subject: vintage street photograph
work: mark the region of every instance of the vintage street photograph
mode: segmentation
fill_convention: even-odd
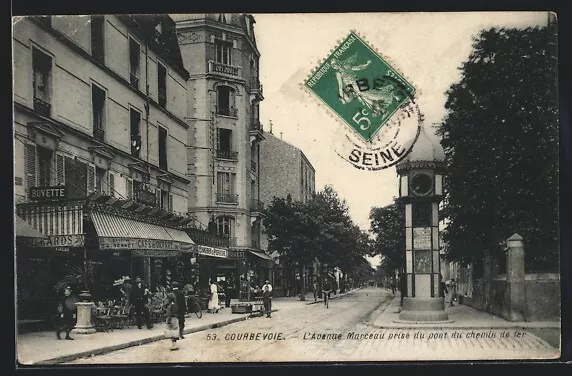
[[[52,365],[183,364],[265,362],[355,362],[521,360],[559,359],[561,355],[561,305],[559,191],[559,121],[557,63],[557,13],[545,11],[523,12],[257,13],[41,15],[12,17],[13,87],[14,213],[16,368]]]

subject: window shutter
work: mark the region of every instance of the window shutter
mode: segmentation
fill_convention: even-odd
[[[65,184],[65,157],[61,154],[57,153],[56,156],[56,185],[64,186]]]
[[[127,178],[126,179],[126,194],[128,199],[134,198],[133,197],[133,183],[131,179]]]
[[[162,207],[161,202],[161,191],[160,189],[156,189],[155,191],[156,195],[156,206],[160,208]]]
[[[109,188],[109,194],[111,197],[115,197],[115,189],[114,178],[114,174],[110,172],[108,172]]]
[[[91,164],[86,164],[87,170],[87,193],[88,195],[94,192],[95,192],[96,186],[96,175],[95,166]]]
[[[171,214],[173,211],[173,196],[174,195],[170,194],[168,196],[169,203],[168,204],[168,210]]]
[[[37,161],[36,146],[33,144],[26,144],[26,183],[28,188],[36,186],[37,172]]]

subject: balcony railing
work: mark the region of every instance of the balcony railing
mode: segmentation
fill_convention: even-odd
[[[139,89],[139,79],[134,73],[130,73],[130,83],[134,88]]]
[[[217,159],[218,158],[232,160],[238,160],[238,152],[235,152],[227,150],[221,150],[217,149],[216,152]]]
[[[237,109],[233,107],[222,107],[216,106],[216,114],[219,115],[234,117],[237,117]]]
[[[241,78],[241,67],[237,66],[229,65],[217,62],[210,60],[208,63],[208,73],[215,74],[228,77],[237,78]]]
[[[250,210],[253,212],[262,212],[264,209],[264,203],[261,201],[257,199],[252,199],[254,200],[251,200]]]
[[[238,245],[238,241],[237,237],[230,237],[228,238],[229,244],[229,246],[236,246]]]
[[[216,197],[216,201],[220,203],[227,203],[238,204],[238,194],[224,193],[217,193]]]
[[[251,82],[251,89],[252,93],[258,93],[261,95],[263,95],[263,86],[260,82],[258,78],[253,78]]]
[[[202,230],[194,228],[189,228],[185,230],[194,241],[198,244],[216,247],[229,247],[229,238],[227,237],[221,236]]]
[[[99,141],[103,142],[104,140],[105,131],[101,128],[100,127],[96,127],[93,132],[94,138]]]
[[[35,99],[34,97],[34,110],[40,114],[44,116],[48,116],[49,117],[51,113],[51,104],[43,100],[36,97]]]

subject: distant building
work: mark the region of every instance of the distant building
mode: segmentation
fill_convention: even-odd
[[[306,202],[312,198],[315,193],[315,169],[301,150],[270,133],[265,133],[265,140],[260,146],[260,198],[266,207],[270,205],[274,197],[283,198],[290,196],[293,201]],[[275,269],[273,281],[276,296],[292,295],[298,292],[298,277],[302,269],[291,268],[279,262],[279,252],[276,251],[270,254],[276,259],[278,265]],[[311,284],[311,276],[317,273],[318,266],[314,263],[310,269],[310,265],[305,269],[307,274],[304,279],[307,291]],[[261,248],[268,251],[268,237],[263,231],[261,237]]]

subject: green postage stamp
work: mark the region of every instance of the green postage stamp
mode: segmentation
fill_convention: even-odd
[[[337,153],[360,169],[377,170],[394,165],[406,155],[416,138],[417,132],[404,132],[399,136],[400,129],[403,130],[403,120],[411,118],[414,130],[418,130],[419,114],[414,116],[418,109],[415,99],[416,88],[385,59],[373,50],[356,32],[352,31],[315,70],[304,83],[305,88],[341,120],[353,130],[347,137],[353,147],[343,146],[337,148]],[[377,150],[377,154],[367,155]]]

